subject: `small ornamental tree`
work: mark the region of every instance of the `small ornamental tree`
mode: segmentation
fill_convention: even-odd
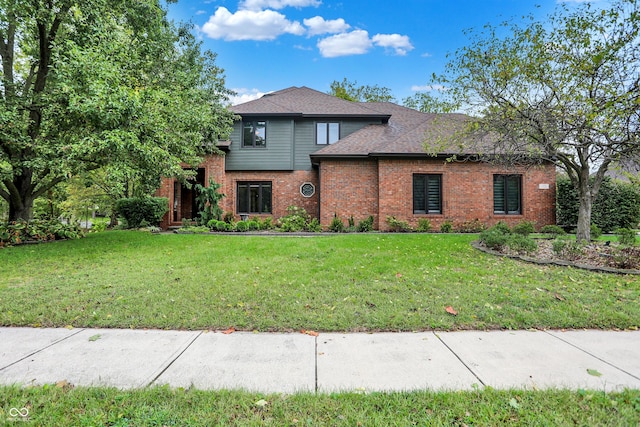
[[[507,22],[501,27],[486,26],[482,32],[473,32],[470,44],[457,51],[443,76],[435,81],[450,88],[448,92],[458,104],[465,106],[479,118],[468,131],[478,139],[490,134],[495,152],[506,160],[515,161],[523,157],[553,162],[567,174],[578,196],[577,241],[589,241],[593,202],[597,197],[607,171],[612,163],[631,158],[640,152],[640,103],[638,99],[640,87],[640,8],[636,0],[613,0],[603,10],[588,2],[575,7],[561,5],[547,22],[530,21],[526,26]],[[504,29],[509,35],[503,38]]]

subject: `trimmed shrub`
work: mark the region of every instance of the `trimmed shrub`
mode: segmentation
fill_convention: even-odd
[[[235,224],[235,230],[239,232],[245,232],[249,230],[249,225],[247,221],[240,221]]]
[[[313,218],[307,225],[307,231],[312,232],[322,232],[322,227],[318,219],[317,218]]]
[[[478,219],[475,219],[471,221],[464,221],[458,228],[459,233],[479,233],[483,231],[488,227]]]
[[[640,221],[640,186],[636,183],[630,183],[613,180],[607,176],[603,182],[598,194],[592,205],[592,222],[606,232],[611,232],[619,228],[635,228]],[[579,204],[577,193],[568,177],[560,175],[557,179],[557,223],[563,226],[575,226],[577,223]]]
[[[446,221],[442,223],[440,227],[440,231],[443,233],[449,233],[453,231],[453,225],[452,221],[448,220],[446,220]]]
[[[392,231],[399,232],[403,232],[412,231],[411,227],[410,226],[407,221],[398,220],[393,216],[387,216],[386,221],[387,223],[390,227]]]
[[[418,221],[417,231],[420,232],[428,232],[431,230],[432,226],[431,222],[429,219],[425,218],[419,218]]]
[[[511,250],[516,252],[520,254],[529,254],[534,252],[537,250],[538,246],[536,241],[524,235],[520,234],[512,234],[507,237],[507,245]]]
[[[360,232],[369,232],[373,230],[374,217],[373,216],[369,216],[368,218],[359,222],[357,227],[357,231]]]
[[[33,220],[31,221],[17,221],[6,224],[0,224],[0,247],[5,246],[19,244],[29,241],[37,241],[41,242],[54,240],[69,239],[77,239],[85,236],[82,230],[77,224],[63,224],[56,220],[50,220],[46,221],[40,220]]]
[[[125,198],[121,199],[116,202],[116,210],[126,223],[128,228],[139,228],[144,220],[149,225],[158,226],[163,217],[168,211],[168,199],[161,197],[137,197],[135,198]]]
[[[497,230],[504,234],[511,234],[511,229],[504,221],[500,221],[491,228]]]
[[[284,232],[297,232],[301,231],[306,230],[308,224],[310,220],[310,216],[305,209],[294,206],[289,206],[287,209],[288,214],[278,220],[279,228]]]
[[[506,234],[499,229],[494,227],[484,231],[480,235],[480,240],[486,247],[497,251],[501,251],[506,245],[508,240],[509,234]]]
[[[519,235],[525,236],[525,237],[535,232],[535,227],[533,222],[529,221],[522,221],[517,224],[513,227],[512,232]]]
[[[334,212],[334,217],[331,222],[329,226],[330,231],[339,233],[340,232],[344,232],[345,227],[344,224],[340,218]]]

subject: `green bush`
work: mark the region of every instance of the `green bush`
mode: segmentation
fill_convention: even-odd
[[[235,224],[235,230],[239,232],[245,232],[249,230],[249,225],[247,221],[240,221]]]
[[[511,234],[512,231],[510,227],[503,221],[499,221],[499,222],[495,224],[492,228],[504,234]]]
[[[412,229],[408,223],[407,221],[404,221],[396,219],[395,216],[387,216],[386,219],[387,224],[390,226],[391,231],[399,232],[403,232],[412,231]]]
[[[480,235],[480,240],[486,247],[497,251],[501,251],[506,245],[510,234],[506,234],[501,230],[493,227],[489,229],[484,231]]]
[[[255,218],[257,219],[249,219],[251,220],[247,221],[248,229],[250,231],[255,231],[260,229],[260,224],[259,219]]]
[[[274,228],[273,221],[272,217],[267,217],[260,221],[259,222],[259,229],[262,230],[270,230]]]
[[[318,219],[317,218],[313,218],[307,225],[307,231],[312,232],[322,232],[322,227]]]
[[[559,236],[565,235],[566,233],[563,228],[557,225],[547,225],[542,227],[540,231],[541,233],[546,234],[554,238],[558,237]]]
[[[340,218],[334,212],[334,216],[329,226],[329,230],[333,232],[338,232],[336,233],[344,232],[345,227],[344,224]]]
[[[616,230],[616,234],[618,238],[619,243],[626,246],[632,246],[636,244],[636,234],[634,230],[627,228],[622,227]]]
[[[535,252],[537,250],[538,246],[536,241],[524,235],[520,234],[512,234],[507,237],[507,245],[511,250],[521,254],[525,253],[528,254]]]
[[[449,233],[453,231],[453,225],[452,221],[448,220],[446,220],[446,221],[442,223],[440,227],[440,231],[443,233]]]
[[[512,228],[512,232],[519,235],[525,236],[525,237],[535,232],[535,229],[534,222],[530,221],[521,221]]]
[[[603,233],[601,228],[594,224],[591,224],[590,229],[590,234],[591,240],[596,240],[600,237],[601,237]]]
[[[139,228],[144,220],[150,225],[158,226],[168,210],[168,199],[160,197],[137,197],[135,198],[127,198],[121,199],[116,202],[116,210],[126,223],[128,228]]]
[[[369,232],[373,230],[374,217],[373,216],[369,216],[369,217],[364,220],[363,220],[358,223],[357,230],[359,232]]]
[[[280,230],[284,232],[297,232],[306,230],[310,219],[309,215],[304,208],[302,208],[295,206],[289,206],[287,209],[287,215],[279,219],[278,222]]]
[[[85,236],[82,230],[77,224],[63,224],[56,220],[34,220],[30,221],[18,221],[5,224],[0,224],[0,247],[10,245],[20,244],[29,241],[37,241],[41,242],[54,240],[69,239],[77,239]]]
[[[418,221],[417,231],[420,232],[428,232],[431,230],[432,226],[431,222],[429,219],[425,218],[419,218]]]
[[[480,233],[486,229],[486,225],[478,219],[475,219],[471,221],[465,221],[458,227],[458,231],[462,233]]]
[[[607,176],[603,182],[598,194],[592,205],[592,222],[606,232],[611,232],[619,228],[635,228],[640,221],[640,186],[636,183],[630,183],[613,180]],[[573,226],[577,224],[579,204],[577,193],[568,177],[560,175],[557,180],[557,223],[566,226]]]
[[[196,202],[198,205],[198,223],[202,225],[207,224],[212,219],[221,220],[223,212],[219,206],[219,202],[225,195],[217,192],[222,185],[216,183],[213,179],[210,179],[207,187],[200,184],[195,184],[194,188],[196,192]]]

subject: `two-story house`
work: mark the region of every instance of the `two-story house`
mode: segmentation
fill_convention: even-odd
[[[535,221],[538,226],[555,223],[555,167],[551,163],[532,166],[504,166],[478,159],[490,152],[489,145],[462,143],[451,137],[470,119],[462,114],[427,114],[391,103],[361,103],[348,101],[304,87],[291,87],[230,108],[239,118],[228,140],[217,145],[225,154],[209,156],[198,168],[197,181],[205,185],[211,178],[222,186],[220,191],[225,195],[220,204],[224,211],[233,212],[237,219],[249,216],[285,216],[289,206],[303,207],[312,217],[316,217],[327,227],[335,215],[345,220],[352,216],[356,222],[373,215],[375,228],[388,229],[385,219],[390,215],[416,226],[419,218],[428,218],[435,228],[448,219],[456,225],[476,219],[490,226],[501,220],[513,224],[523,220]],[[183,219],[197,216],[193,192],[172,179],[165,178],[158,194],[169,198],[171,208],[162,226],[179,225]]]

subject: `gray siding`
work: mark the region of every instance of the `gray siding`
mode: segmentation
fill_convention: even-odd
[[[230,137],[232,142],[229,153],[226,158],[226,170],[293,170],[293,135],[294,125],[293,120],[289,119],[282,120],[274,119],[266,120],[267,124],[266,135],[266,148],[242,148],[242,123],[237,121],[234,125],[234,129]]]
[[[370,124],[380,124],[380,121],[370,120],[354,120],[308,119],[294,121],[290,119],[272,119],[267,121],[267,139],[266,148],[242,148],[242,122],[235,122],[234,129],[230,137],[232,143],[226,159],[226,170],[232,171],[251,170],[308,170],[312,169],[309,155],[326,146],[316,144],[316,122],[340,122],[340,137],[343,138],[356,131]]]

